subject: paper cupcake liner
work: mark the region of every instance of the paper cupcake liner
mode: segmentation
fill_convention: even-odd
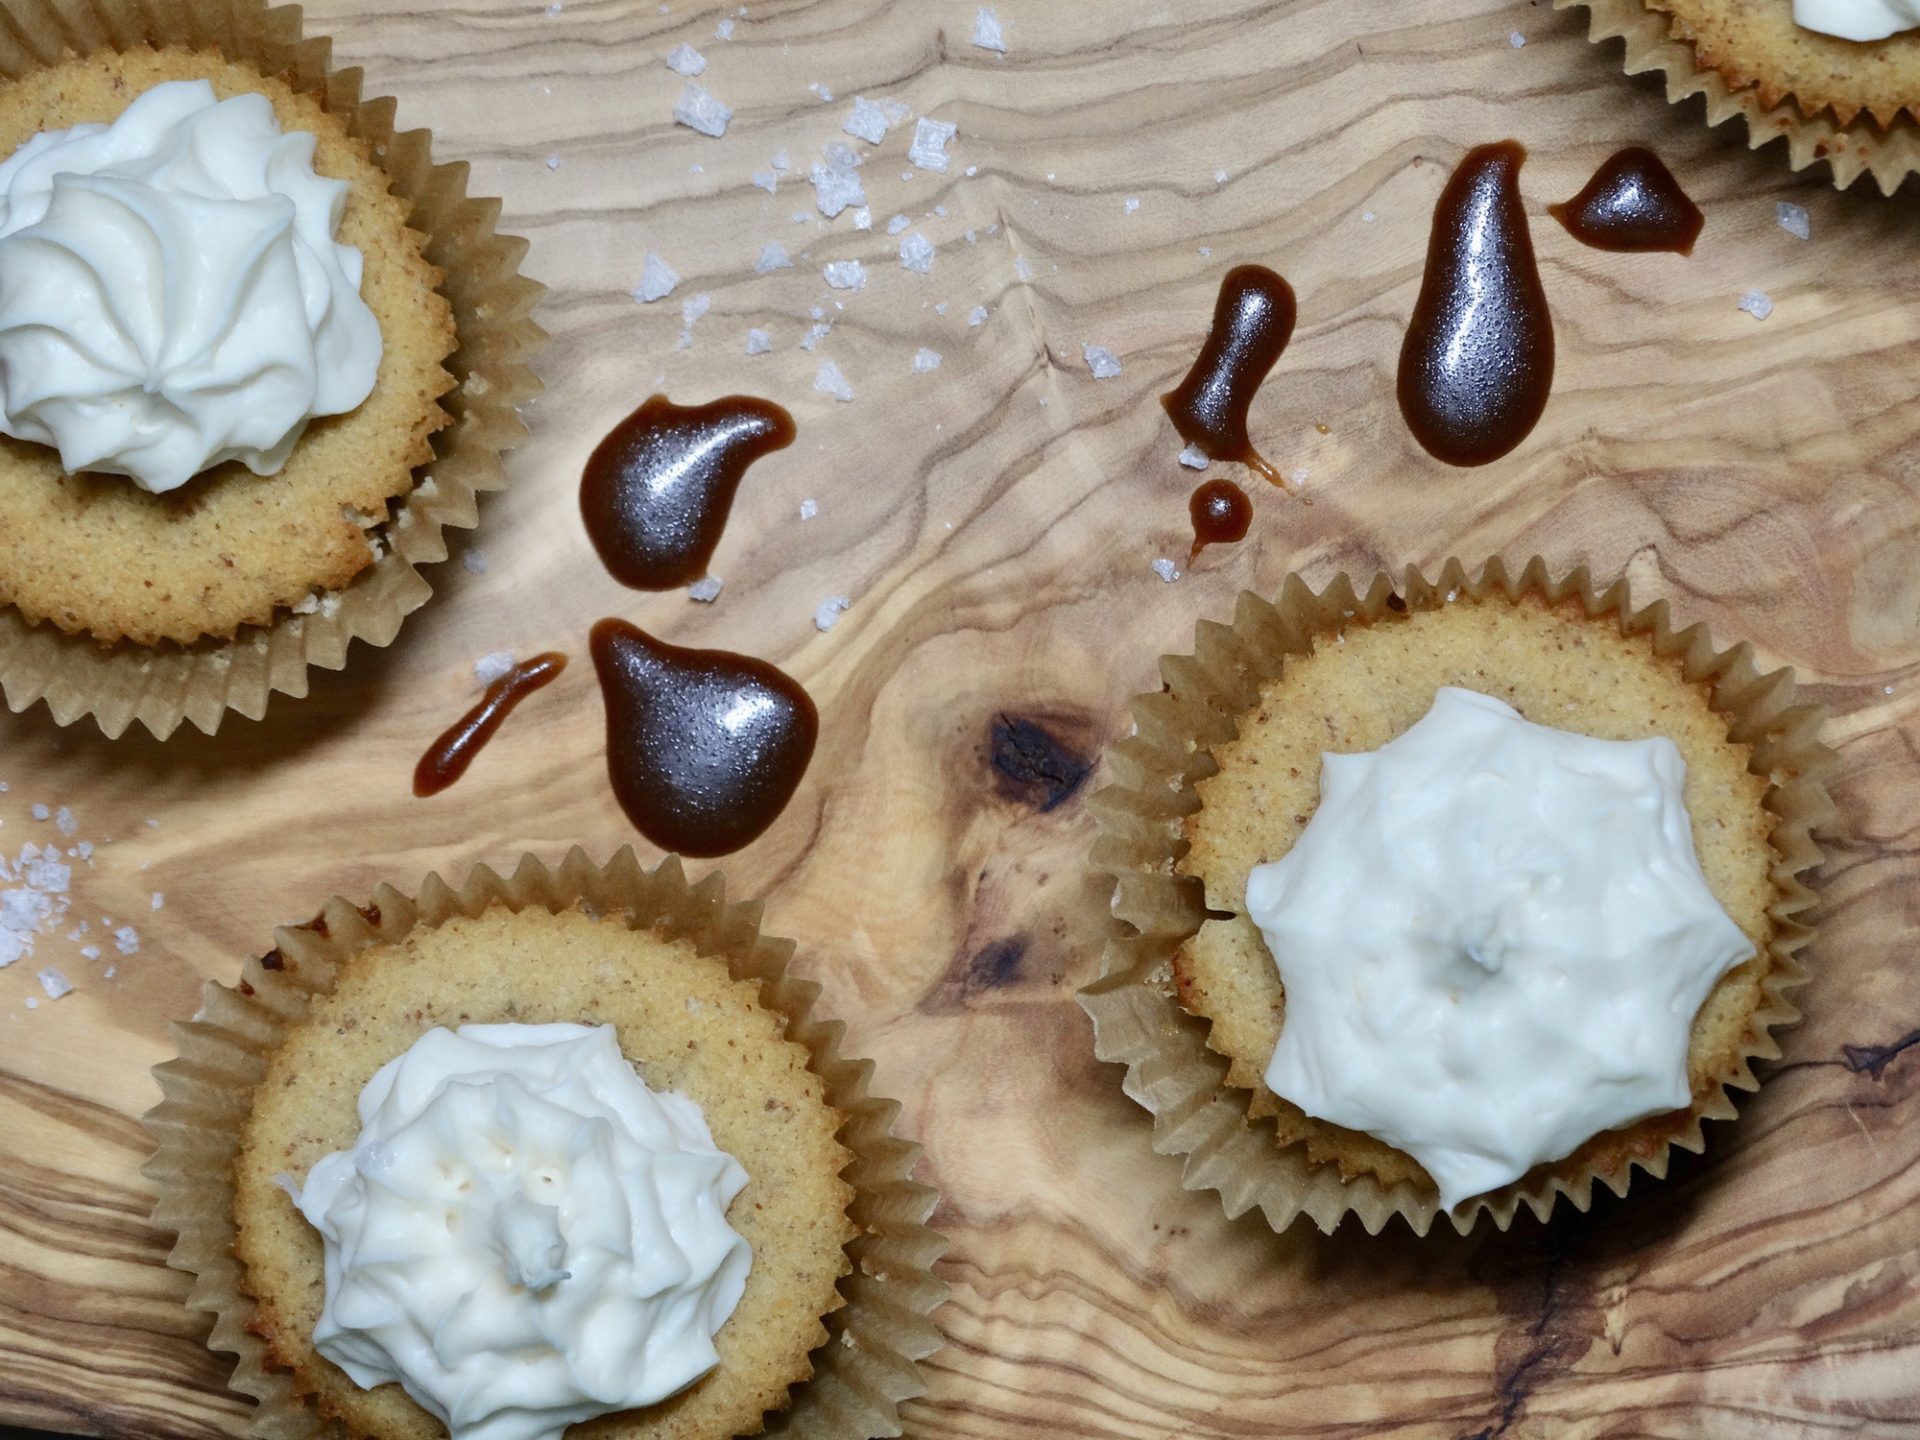
[[[1496,559],[1473,577],[1457,559],[1447,561],[1433,583],[1411,567],[1399,583],[1381,574],[1361,594],[1344,574],[1317,594],[1293,575],[1272,602],[1243,591],[1231,625],[1200,621],[1193,655],[1161,659],[1164,690],[1133,700],[1135,731],[1107,754],[1114,783],[1089,800],[1099,831],[1092,861],[1114,880],[1113,912],[1125,929],[1104,950],[1101,976],[1077,997],[1093,1020],[1097,1056],[1126,1066],[1125,1092],[1152,1113],[1155,1151],[1184,1157],[1184,1187],[1217,1190],[1232,1218],[1257,1206],[1277,1232],[1304,1215],[1328,1233],[1348,1214],[1375,1234],[1395,1215],[1424,1235],[1441,1212],[1437,1198],[1406,1181],[1389,1187],[1370,1175],[1343,1181],[1336,1163],[1311,1164],[1303,1141],[1281,1145],[1272,1118],[1252,1118],[1253,1090],[1227,1084],[1228,1059],[1208,1047],[1209,1022],[1183,1009],[1174,996],[1171,958],[1206,918],[1201,885],[1173,869],[1185,848],[1181,821],[1201,808],[1195,783],[1216,771],[1210,748],[1236,735],[1239,721],[1287,661],[1346,626],[1382,619],[1394,597],[1412,611],[1443,608],[1449,591],[1476,598],[1537,596],[1554,605],[1576,597],[1590,617],[1614,621],[1626,636],[1647,636],[1656,655],[1680,658],[1686,680],[1707,685],[1712,709],[1727,720],[1731,740],[1753,746],[1751,769],[1775,778],[1763,802],[1775,817],[1771,965],[1740,1063],[1664,1137],[1613,1169],[1565,1177],[1546,1168],[1446,1212],[1457,1230],[1467,1233],[1482,1215],[1504,1231],[1523,1205],[1543,1221],[1562,1198],[1584,1212],[1597,1184],[1624,1195],[1635,1167],[1664,1178],[1673,1148],[1700,1152],[1704,1121],[1734,1118],[1733,1092],[1758,1089],[1751,1062],[1780,1056],[1772,1031],[1799,1018],[1785,994],[1806,978],[1795,956],[1812,932],[1797,919],[1815,900],[1798,877],[1822,860],[1812,832],[1833,813],[1822,779],[1836,758],[1818,739],[1822,709],[1797,703],[1790,671],[1758,672],[1748,644],[1717,651],[1702,624],[1674,632],[1665,601],[1635,611],[1623,579],[1599,591],[1585,566],[1557,580],[1537,556],[1515,573]]]
[[[1785,140],[1790,168],[1798,172],[1818,163],[1827,166],[1836,189],[1846,189],[1868,173],[1884,195],[1892,195],[1907,175],[1920,171],[1920,126],[1903,114],[1885,131],[1865,113],[1843,127],[1830,111],[1808,117],[1791,96],[1768,107],[1753,88],[1734,89],[1719,73],[1701,66],[1692,45],[1671,36],[1669,15],[1648,9],[1643,0],[1554,0],[1555,10],[1583,8],[1589,11],[1589,39],[1596,44],[1617,38],[1624,42],[1623,68],[1629,76],[1654,71],[1664,74],[1669,103],[1677,104],[1695,95],[1702,96],[1709,127],[1737,118],[1744,122],[1750,149],[1758,150],[1777,140]]]
[[[576,904],[690,941],[702,952],[725,959],[734,978],[759,983],[761,1004],[787,1017],[786,1038],[806,1048],[830,1104],[847,1118],[838,1138],[853,1157],[843,1176],[856,1193],[847,1210],[860,1233],[846,1247],[853,1269],[838,1284],[846,1304],[823,1319],[829,1339],[812,1353],[815,1375],[794,1388],[789,1409],[767,1415],[767,1431],[817,1440],[860,1440],[901,1435],[900,1403],[926,1390],[918,1363],[942,1341],[929,1316],[948,1292],[931,1270],[947,1242],[927,1226],[937,1192],[909,1178],[921,1148],[891,1133],[900,1105],[868,1093],[873,1064],[839,1054],[844,1025],[811,1016],[820,987],[786,973],[793,943],[761,936],[758,904],[728,903],[718,873],[689,888],[677,857],[645,872],[629,847],[599,867],[577,846],[553,871],[528,854],[507,877],[480,865],[456,888],[429,874],[415,899],[382,884],[364,909],[336,897],[307,925],[276,930],[274,952],[246,962],[237,987],[208,983],[199,1015],[172,1028],[180,1055],[154,1069],[164,1098],[143,1120],[158,1146],[143,1172],[159,1187],[154,1222],[178,1234],[168,1264],[195,1276],[187,1306],[214,1316],[209,1347],[239,1357],[229,1384],[257,1401],[247,1432],[264,1440],[310,1440],[347,1435],[339,1420],[324,1420],[296,1394],[291,1374],[265,1367],[265,1343],[247,1329],[256,1303],[241,1290],[244,1269],[234,1255],[234,1167],[242,1124],[269,1056],[315,995],[331,992],[340,963],[358,952],[458,916],[475,917],[493,903],[561,911]]]
[[[441,289],[454,311],[458,348],[444,363],[457,387],[439,400],[451,422],[433,438],[435,458],[418,472],[424,477],[379,530],[386,552],[313,614],[282,613],[269,627],[244,627],[233,640],[103,648],[90,637],[27,621],[15,607],[0,608],[0,691],[16,714],[43,700],[61,726],[91,715],[109,739],[137,721],[163,740],[186,721],[211,735],[229,711],[258,720],[275,692],[304,697],[311,669],[341,670],[355,640],[384,648],[433,591],[419,567],[447,558],[444,530],[477,524],[477,496],[507,483],[501,455],[526,433],[516,409],[541,388],[527,362],[546,335],[529,316],[544,287],[517,273],[528,243],[496,232],[500,201],[468,197],[466,163],[433,164],[429,130],[394,131],[395,100],[362,97],[360,69],[332,70],[328,38],[302,38],[299,6],[268,7],[266,0],[0,0],[0,79],[13,79],[68,57],[149,45],[209,48],[288,82],[350,120],[351,133],[368,142],[397,194],[411,203],[409,225],[429,238],[425,256],[446,275]]]

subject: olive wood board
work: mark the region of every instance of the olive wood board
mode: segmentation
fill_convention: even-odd
[[[549,289],[533,432],[397,641],[212,738],[54,728],[44,709],[0,718],[0,845],[54,838],[31,805],[68,806],[98,854],[74,876],[74,918],[137,926],[140,950],[91,962],[59,936],[0,976],[0,1422],[120,1438],[237,1436],[246,1421],[151,1223],[142,1125],[173,1021],[327,897],[583,844],[599,858],[639,839],[610,798],[587,627],[618,614],[675,643],[739,649],[782,665],[820,702],[820,747],[793,804],[766,835],[718,866],[786,937],[925,1148],[953,1294],[907,1430],[921,1437],[1830,1436],[1920,1434],[1920,841],[1920,217],[1913,194],[1841,193],[1622,74],[1576,14],[1496,0],[999,1],[1010,53],[973,48],[974,0],[756,0],[747,8],[583,0],[315,0],[307,23],[473,174]],[[1761,1092],[1665,1181],[1497,1234],[1272,1230],[1185,1189],[1074,1004],[1112,923],[1087,857],[1101,755],[1168,654],[1245,588],[1539,552],[1558,570],[1585,563],[1798,675],[1840,756],[1804,1014]],[[1453,471],[1418,451],[1394,406],[1395,365],[1440,185],[1467,147],[1512,135],[1531,150],[1521,180],[1559,340],[1556,392],[1536,433],[1495,465]],[[800,439],[750,472],[715,560],[718,601],[624,591],[598,565],[577,517],[579,467],[604,431],[657,388],[686,403],[746,391],[791,408]],[[1301,297],[1298,333],[1252,409],[1255,439],[1305,495],[1257,487],[1252,535],[1186,567],[1188,471],[1156,398],[1186,371],[1227,267],[1250,260],[1282,270]],[[1692,258],[1583,250],[1545,215],[1617,147],[1652,145],[1708,216]],[[900,129],[863,166],[874,228],[820,219],[804,175],[862,93],[958,123],[947,174],[910,169]],[[574,656],[448,793],[415,801],[409,773],[423,747],[477,697],[476,657],[549,649]],[[721,140],[670,122],[683,82],[662,61],[683,40],[708,56],[703,82],[735,112]],[[930,275],[903,270],[886,221],[899,212],[939,247]],[[664,302],[632,299],[649,249],[683,277]],[[864,290],[829,291],[824,263],[866,261]],[[822,358],[841,367],[851,404],[812,388]],[[49,963],[75,993],[27,1008]],[[1082,344],[1111,348],[1124,372],[1094,380]],[[1806,207],[1809,241],[1775,223],[1779,201]],[[793,252],[795,269],[755,274],[767,240]],[[784,149],[792,164],[771,195],[752,181]],[[816,352],[800,348],[815,305],[833,322]],[[683,350],[681,301],[712,297]],[[833,595],[851,602],[830,631],[814,615]],[[1736,304],[1751,289],[1774,302],[1764,321]],[[770,332],[771,354],[743,353],[749,326]]]

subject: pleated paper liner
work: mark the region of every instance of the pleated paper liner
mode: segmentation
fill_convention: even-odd
[[[690,887],[675,857],[646,872],[628,847],[599,867],[576,847],[555,870],[526,855],[507,877],[480,865],[455,887],[430,874],[413,898],[382,884],[364,911],[336,896],[313,925],[279,929],[271,957],[246,961],[237,987],[208,983],[199,1016],[174,1028],[179,1057],[155,1068],[164,1099],[144,1120],[158,1147],[144,1172],[159,1187],[154,1222],[178,1235],[168,1263],[195,1276],[187,1305],[214,1317],[209,1347],[239,1357],[229,1384],[257,1401],[248,1432],[264,1440],[338,1440],[347,1432],[338,1420],[324,1420],[296,1394],[290,1374],[265,1367],[263,1341],[247,1329],[255,1303],[241,1291],[242,1267],[234,1256],[234,1167],[241,1125],[269,1056],[315,995],[332,992],[338,965],[357,952],[459,916],[475,917],[492,904],[562,911],[574,905],[679,939],[726,961],[734,979],[759,983],[761,1005],[786,1017],[786,1037],[810,1052],[810,1067],[825,1083],[825,1100],[848,1118],[838,1138],[853,1157],[843,1176],[856,1192],[848,1212],[860,1232],[847,1248],[853,1269],[838,1285],[846,1303],[824,1320],[829,1339],[812,1353],[815,1375],[793,1390],[790,1409],[767,1415],[768,1430],[814,1440],[860,1440],[901,1435],[900,1404],[926,1389],[918,1363],[942,1343],[929,1315],[947,1296],[931,1269],[947,1243],[925,1224],[938,1197],[910,1177],[921,1147],[892,1135],[899,1104],[869,1094],[872,1064],[839,1054],[844,1025],[812,1016],[819,987],[786,973],[793,945],[760,934],[758,905],[727,902],[720,875]]]
[[[1764,104],[1755,87],[1735,88],[1717,72],[1701,65],[1692,45],[1671,35],[1671,16],[1649,9],[1643,0],[1554,0],[1554,9],[1585,8],[1589,13],[1589,38],[1594,44],[1619,38],[1624,44],[1623,68],[1628,76],[1657,71],[1664,76],[1669,103],[1678,104],[1696,95],[1702,97],[1708,126],[1718,126],[1736,117],[1744,123],[1750,149],[1758,150],[1779,139],[1786,143],[1789,167],[1796,172],[1824,163],[1836,188],[1846,189],[1868,174],[1884,195],[1892,195],[1908,175],[1920,170],[1920,126],[1905,113],[1884,130],[1865,112],[1843,126],[1830,110],[1808,116],[1791,96],[1771,105]],[[1789,0],[1776,0],[1784,10]]]
[[[1740,1062],[1710,1094],[1611,1170],[1566,1174],[1550,1165],[1456,1207],[1447,1217],[1462,1234],[1482,1219],[1504,1231],[1523,1206],[1543,1220],[1561,1200],[1585,1211],[1597,1184],[1624,1195],[1636,1166],[1663,1178],[1674,1147],[1698,1153],[1704,1145],[1702,1122],[1736,1115],[1731,1092],[1757,1089],[1750,1062],[1780,1055],[1772,1031],[1799,1018],[1785,994],[1805,979],[1796,957],[1812,932],[1797,919],[1814,901],[1798,877],[1822,859],[1812,832],[1833,810],[1822,780],[1835,757],[1817,738],[1823,712],[1797,703],[1790,671],[1758,672],[1747,644],[1718,651],[1700,624],[1675,633],[1665,602],[1633,609],[1624,579],[1599,590],[1585,567],[1557,579],[1537,557],[1513,572],[1496,559],[1475,576],[1451,559],[1432,582],[1411,568],[1400,581],[1378,575],[1361,591],[1343,574],[1317,594],[1295,575],[1272,601],[1243,591],[1231,624],[1200,621],[1193,655],[1162,658],[1163,690],[1132,702],[1135,731],[1108,752],[1114,782],[1089,801],[1099,827],[1093,863],[1114,879],[1113,911],[1122,930],[1105,948],[1101,977],[1078,996],[1093,1021],[1098,1056],[1126,1066],[1125,1092],[1153,1114],[1153,1149],[1183,1158],[1186,1189],[1217,1190],[1230,1217],[1258,1207],[1276,1231],[1304,1216],[1329,1233],[1349,1214],[1373,1234],[1397,1215],[1417,1234],[1426,1234],[1440,1213],[1437,1195],[1406,1180],[1390,1187],[1369,1174],[1344,1181],[1337,1164],[1310,1162],[1305,1142],[1280,1143],[1273,1118],[1252,1118],[1253,1090],[1227,1084],[1228,1060],[1208,1046],[1210,1023],[1180,1007],[1174,991],[1172,957],[1206,919],[1200,882],[1174,873],[1185,846],[1182,821],[1201,807],[1195,784],[1216,771],[1210,748],[1231,738],[1288,661],[1351,626],[1392,620],[1390,598],[1414,612],[1442,608],[1450,591],[1478,599],[1539,597],[1552,606],[1576,600],[1589,616],[1645,639],[1657,655],[1679,658],[1686,681],[1704,685],[1733,742],[1752,745],[1751,770],[1772,780],[1763,804],[1775,816],[1771,964]]]
[[[342,670],[355,641],[384,648],[433,591],[419,567],[447,558],[445,529],[475,526],[478,494],[505,486],[502,454],[526,433],[515,408],[540,389],[528,361],[546,336],[530,317],[543,287],[517,273],[527,242],[495,233],[499,201],[468,197],[466,163],[434,164],[429,130],[394,131],[395,100],[362,97],[360,69],[332,70],[329,39],[303,36],[299,6],[268,7],[266,0],[0,0],[0,78],[16,78],[69,57],[150,45],[210,48],[312,94],[368,143],[396,193],[411,203],[409,225],[429,238],[425,256],[442,270],[457,329],[457,349],[445,362],[457,386],[440,400],[452,422],[434,437],[435,456],[380,530],[386,553],[312,614],[282,613],[270,627],[245,627],[230,641],[102,648],[92,638],[29,622],[13,607],[0,608],[0,690],[15,713],[43,700],[59,725],[91,716],[109,738],[138,722],[163,740],[185,722],[213,734],[229,711],[258,720],[275,692],[304,697],[311,669]]]

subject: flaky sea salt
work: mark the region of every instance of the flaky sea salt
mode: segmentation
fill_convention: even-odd
[[[116,951],[123,955],[130,955],[138,952],[140,948],[140,938],[137,931],[132,926],[121,926],[112,933]]]
[[[682,317],[683,327],[689,329],[711,309],[711,296],[706,293],[698,293],[682,301]]]
[[[789,153],[782,149],[774,155],[770,163],[776,171],[788,172],[792,169]]]
[[[950,159],[945,149],[956,133],[957,125],[923,116],[918,119],[908,157],[911,164],[920,169],[944,172],[949,169]]]
[[[1130,196],[1123,203],[1123,213],[1129,215],[1136,213],[1142,207],[1139,198]]]
[[[675,46],[664,59],[667,66],[681,76],[690,78],[701,74],[707,67],[708,62],[699,52],[684,42]]]
[[[792,260],[786,248],[777,241],[769,241],[763,245],[755,267],[757,273],[763,274],[792,267]]]
[[[515,660],[513,652],[504,650],[484,654],[474,663],[474,673],[477,681],[484,686],[489,685],[507,675],[514,668]]]
[[[1182,466],[1196,470],[1205,470],[1210,463],[1209,458],[1194,445],[1189,444],[1179,452],[1178,461]]]
[[[888,220],[887,231],[888,235],[896,235],[906,230],[911,224],[910,218],[903,214],[896,214]]]
[[[802,501],[798,510],[799,519],[806,522],[816,517],[819,511],[819,507],[816,501],[810,497]]]
[[[821,600],[814,613],[814,623],[817,629],[823,633],[832,630],[840,617],[850,606],[850,597],[843,595],[827,597]]]
[[[1083,342],[1083,358],[1094,379],[1114,378],[1122,373],[1122,364],[1111,350],[1106,347]]]
[[[859,290],[864,288],[867,278],[866,268],[858,259],[827,262],[823,267],[823,277],[830,288],[841,290]]]
[[[165,902],[165,896],[163,892],[153,891],[150,897],[150,909],[157,912],[164,908]]]
[[[755,172],[752,176],[752,182],[755,186],[764,190],[771,195],[777,194],[778,176],[776,172],[771,171]]]
[[[811,352],[831,331],[832,327],[830,322],[819,322],[812,325],[803,336],[800,345],[803,350]]]
[[[870,231],[872,227],[872,214],[870,208],[862,206],[853,212],[853,228],[858,231]]]
[[[930,273],[935,257],[935,247],[925,236],[916,231],[904,235],[899,242],[899,259],[903,268],[922,274]]]
[[[462,556],[462,566],[468,573],[483,574],[488,571],[489,563],[485,554],[478,546],[465,551]]]
[[[70,837],[75,834],[78,828],[78,824],[70,808],[61,805],[54,815],[54,822],[60,833],[64,836]]]
[[[51,966],[38,971],[37,979],[49,999],[57,1000],[72,992],[73,987],[61,971]]]
[[[43,822],[51,818],[51,809],[44,803],[35,803],[31,808],[30,812],[34,820]]]
[[[645,257],[640,285],[631,292],[634,298],[644,303],[651,303],[669,295],[679,282],[679,275],[654,252],[648,251]]]
[[[715,30],[715,38],[725,41],[732,38],[736,22],[731,18],[723,18],[717,24]]]
[[[869,144],[878,145],[884,140],[888,129],[887,111],[878,104],[863,96],[855,96],[852,110],[842,126],[843,131]]]
[[[723,136],[732,117],[732,111],[710,92],[696,82],[689,79],[673,111],[673,119],[678,123],[709,137],[718,138]]]
[[[1155,574],[1164,582],[1171,583],[1179,579],[1181,573],[1174,561],[1164,557],[1153,559],[1151,566]]]
[[[1811,235],[1811,219],[1809,211],[1803,206],[1784,201],[1776,203],[1776,220],[1779,227],[1800,240],[1809,240]]]
[[[1515,49],[1523,48],[1527,43],[1527,37],[1520,32],[1514,31],[1509,34],[1509,45]]]
[[[810,181],[816,190],[816,204],[821,213],[832,219],[850,206],[865,205],[866,197],[863,184],[857,172],[860,161],[848,146],[834,141],[825,147],[822,160],[814,163],[810,171]]]
[[[722,590],[724,582],[719,577],[708,575],[690,584],[687,589],[687,594],[690,600],[703,603],[710,603],[716,600]]]
[[[750,328],[746,335],[744,350],[746,355],[750,356],[768,353],[772,348],[771,338],[767,331],[757,328]]]
[[[967,313],[967,323],[970,328],[984,325],[990,313],[984,304],[977,304]]]
[[[1016,254],[1014,261],[1014,267],[1017,278],[1023,282],[1031,282],[1034,277],[1034,272],[1030,263],[1023,254]]]
[[[1766,293],[1758,289],[1751,289],[1741,295],[1737,303],[1739,308],[1758,320],[1765,320],[1773,311],[1774,303]]]
[[[938,369],[942,362],[942,354],[927,347],[920,347],[912,358],[912,370],[916,373],[928,373]]]
[[[837,365],[829,359],[820,362],[813,384],[813,389],[818,392],[829,394],[838,401],[845,403],[854,400],[853,391]]]
[[[1008,50],[1005,34],[1005,27],[993,9],[988,7],[980,7],[976,14],[971,43],[975,47],[1003,54]]]

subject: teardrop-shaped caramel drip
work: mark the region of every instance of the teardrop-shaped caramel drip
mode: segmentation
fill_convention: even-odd
[[[1704,224],[1704,216],[1659,157],[1644,147],[1626,147],[1609,158],[1575,197],[1566,202],[1549,206],[1549,211],[1574,238],[1591,247],[1618,252],[1672,252],[1689,256]]]
[[[595,449],[583,472],[579,501],[587,533],[610,573],[623,584],[642,590],[664,590],[691,583],[702,577],[721,538],[739,482],[753,460],[791,444],[796,432],[790,414],[776,404],[751,397],[731,396],[701,406],[683,407],[655,394],[615,427]]]
[[[1505,455],[1525,439],[1541,416],[1550,393],[1554,362],[1553,330],[1516,181],[1526,151],[1515,141],[1505,141],[1471,150],[1449,179],[1436,208],[1422,286],[1402,349],[1398,377],[1398,401],[1413,436],[1436,458],[1456,466],[1482,465]]]
[[[1178,433],[1212,460],[1244,463],[1275,485],[1287,488],[1283,476],[1256,451],[1248,432],[1248,414],[1254,396],[1288,345],[1296,322],[1296,296],[1287,281],[1269,268],[1252,264],[1235,267],[1223,277],[1210,331],[1191,369],[1179,386],[1161,397]]]
[[[764,661],[726,651],[682,648],[663,643],[623,620],[604,619],[591,628],[590,646],[606,705],[608,770],[616,799],[637,829],[658,847],[692,857],[712,857],[736,851],[760,835],[786,807],[807,768],[818,736],[817,710],[797,682]]]

